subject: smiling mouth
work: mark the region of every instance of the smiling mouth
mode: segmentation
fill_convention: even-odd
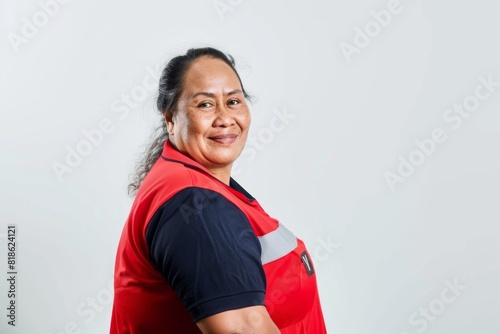
[[[222,134],[224,135],[219,135],[210,137],[208,138],[218,143],[223,144],[233,144],[238,136],[235,134]]]

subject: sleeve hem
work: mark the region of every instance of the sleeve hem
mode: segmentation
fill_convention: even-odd
[[[259,305],[265,305],[264,302],[265,293],[261,291],[251,291],[228,296],[225,296],[204,302],[189,310],[189,312],[194,322],[197,322],[202,319],[215,314],[230,310]]]

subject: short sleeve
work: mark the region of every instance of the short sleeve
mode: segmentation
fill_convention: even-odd
[[[149,222],[146,233],[146,239],[149,247],[151,260],[177,294],[195,322],[214,314],[229,310],[264,304],[266,280],[261,261],[261,246],[247,218],[239,208],[221,195],[211,190],[194,187],[190,187],[179,192],[160,207]]]

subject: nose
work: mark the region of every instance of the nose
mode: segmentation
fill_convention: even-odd
[[[235,122],[232,111],[225,105],[224,104],[220,104],[217,108],[213,125],[215,127],[229,127],[235,124]]]

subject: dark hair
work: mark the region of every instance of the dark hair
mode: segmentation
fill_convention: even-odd
[[[193,48],[188,50],[186,54],[175,57],[170,60],[163,70],[159,82],[159,86],[158,95],[156,103],[158,111],[162,114],[168,113],[172,117],[175,113],[178,100],[182,92],[185,74],[193,62],[200,57],[205,56],[222,60],[232,69],[237,76],[241,86],[245,98],[250,99],[244,88],[238,73],[235,68],[235,62],[233,57],[211,47],[205,47],[203,48]],[[131,182],[128,186],[128,192],[132,197],[136,193],[142,182],[154,164],[161,155],[165,141],[168,140],[168,134],[164,118],[162,117],[161,122],[154,130],[151,136],[150,141],[140,158],[133,173]]]

